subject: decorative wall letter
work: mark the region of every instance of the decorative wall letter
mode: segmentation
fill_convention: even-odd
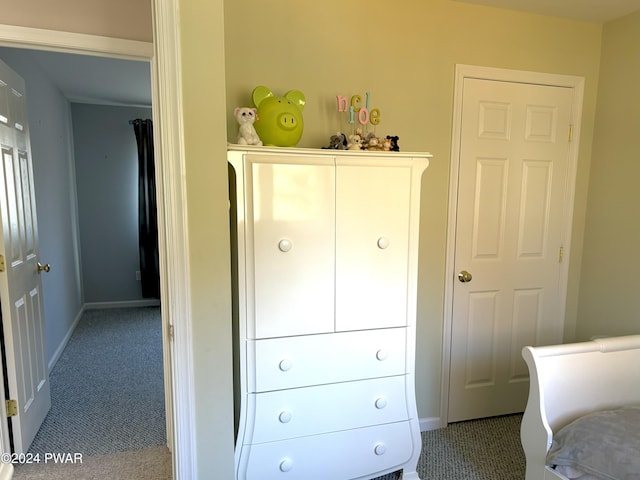
[[[347,112],[348,110],[349,103],[348,102],[348,98],[345,96],[338,95],[337,98],[338,108],[338,112]]]
[[[370,115],[370,123],[373,125],[378,125],[380,122],[380,110],[377,108],[375,108],[371,110]]]
[[[358,94],[351,96],[350,101],[347,96],[339,95],[336,96],[338,111],[339,113],[349,112],[349,123],[354,125],[356,111],[358,115],[358,122],[362,125],[369,123],[373,125],[378,125],[381,120],[381,113],[378,108],[370,109],[370,92],[365,92],[365,106],[362,106],[362,97]]]

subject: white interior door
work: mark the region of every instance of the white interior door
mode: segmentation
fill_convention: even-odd
[[[33,175],[24,81],[4,63],[0,61],[0,145],[1,149],[0,196],[0,215],[2,222],[2,241],[0,245],[0,295],[6,357],[6,365],[10,399],[17,401],[17,414],[11,418],[14,453],[26,452],[46,415],[51,405],[49,380],[44,341],[44,327],[40,273],[38,261],[38,240]]]
[[[523,345],[537,345],[562,342],[565,300],[561,298],[561,270],[563,239],[568,212],[566,197],[570,140],[569,135],[573,94],[571,88],[469,78],[464,78],[459,163],[457,220],[455,231],[455,271],[452,311],[448,422],[524,411],[528,390],[528,372],[520,353]]]

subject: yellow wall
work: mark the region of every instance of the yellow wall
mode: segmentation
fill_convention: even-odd
[[[606,24],[603,30],[602,54],[588,203],[578,314],[577,337],[582,340],[597,335],[640,334],[640,297],[638,293],[640,286],[640,224],[638,220],[640,169],[640,32],[640,11]]]
[[[423,178],[419,278],[417,384],[419,417],[439,417],[444,287],[444,272],[455,64],[466,64],[582,76],[586,78],[583,124],[578,171],[567,321],[568,337],[572,335],[575,316],[578,277],[600,55],[601,27],[594,24],[547,17],[445,0],[403,0],[392,5],[382,0],[303,2],[292,0],[234,0],[225,2],[226,76],[228,140],[234,142],[237,128],[231,112],[235,106],[251,106],[250,94],[254,86],[264,84],[279,94],[296,87],[306,93],[305,130],[300,147],[319,147],[327,144],[330,135],[346,127],[343,115],[337,114],[335,96],[371,93],[371,106],[381,109],[382,119],[376,133],[399,135],[401,149],[407,151],[429,151],[435,156]]]

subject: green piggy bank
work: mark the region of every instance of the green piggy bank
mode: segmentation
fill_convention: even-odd
[[[275,96],[266,86],[258,86],[253,90],[252,98],[257,110],[257,119],[254,124],[255,129],[264,145],[290,147],[297,145],[302,135],[304,125],[302,111],[305,104],[305,96],[300,90],[290,90],[283,96]]]

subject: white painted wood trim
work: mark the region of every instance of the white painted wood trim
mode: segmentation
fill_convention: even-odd
[[[161,305],[161,301],[157,299],[144,299],[140,300],[123,301],[101,302],[86,302],[83,307],[86,310],[104,309],[115,308],[139,308],[144,307],[159,306]]]
[[[152,64],[152,93],[155,123],[154,128],[160,147],[156,154],[158,184],[163,186],[158,205],[158,218],[161,234],[159,239],[161,251],[165,253],[165,262],[161,262],[161,284],[162,298],[167,299],[162,310],[167,319],[166,327],[163,333],[164,345],[169,347],[165,355],[165,367],[170,367],[172,378],[172,395],[166,399],[171,402],[173,424],[170,429],[173,433],[173,478],[179,480],[197,478],[195,426],[195,396],[194,363],[192,353],[193,336],[190,300],[191,296],[189,260],[186,187],[185,183],[186,171],[184,148],[179,13],[179,0],[154,0],[152,4],[154,27],[155,60]],[[168,327],[173,327],[174,340],[170,341],[168,337]]]
[[[14,468],[12,464],[8,463],[0,463],[0,480],[10,480],[13,476]]]
[[[123,58],[131,60],[138,60],[149,61],[154,55],[153,43],[107,37],[26,27],[7,25],[0,25],[0,45],[18,48],[25,48],[70,53],[85,54],[95,56],[103,56],[113,58]]]
[[[440,417],[425,417],[419,419],[420,431],[422,432],[436,430],[442,428],[446,425],[446,421],[444,424]]]
[[[566,193],[565,203],[566,207],[563,244],[564,248],[564,259],[561,266],[560,283],[560,309],[565,312],[569,265],[577,164],[579,149],[585,77],[514,70],[458,64],[455,71],[453,119],[450,170],[449,204],[445,269],[445,288],[442,357],[441,395],[440,417],[444,428],[448,422],[449,383],[453,302],[453,295],[455,276],[455,236],[458,206],[457,201],[458,195],[459,155],[460,151],[463,90],[463,82],[465,78],[472,78],[564,87],[573,89],[573,109],[571,115],[571,122],[574,127],[568,162]]]

